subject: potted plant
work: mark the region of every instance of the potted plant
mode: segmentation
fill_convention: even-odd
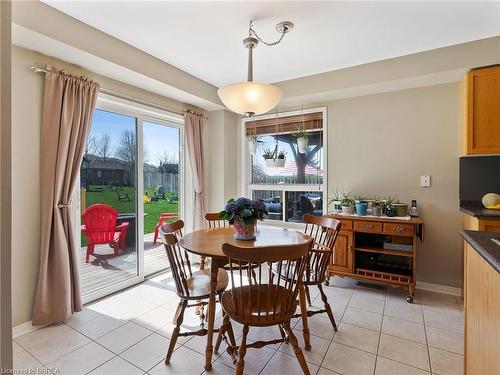
[[[281,168],[285,166],[286,156],[286,151],[282,150],[281,149],[278,153],[277,159],[275,162],[275,166],[277,167],[281,167]]]
[[[265,148],[263,151],[263,155],[262,155],[266,163],[266,166],[269,167],[274,167],[275,151],[276,150],[272,150],[269,148]]]
[[[236,231],[234,238],[238,240],[252,240],[256,237],[255,233],[257,220],[263,220],[265,215],[269,215],[264,202],[257,200],[251,200],[247,198],[241,197],[237,199],[230,199],[227,203],[224,210],[219,213],[219,217],[223,220],[227,220],[232,225],[233,225]]]
[[[350,192],[345,193],[347,192],[342,191],[341,194],[341,202],[340,200],[341,205],[342,213],[346,215],[353,215],[354,213],[354,201],[351,197],[352,193]]]
[[[284,167],[286,158],[286,152],[282,150],[278,151],[277,146],[273,151],[269,148],[264,149],[263,154],[263,159],[264,157],[266,163],[266,167],[271,168],[280,168]]]
[[[395,211],[393,205],[394,200],[395,202],[395,197],[387,196],[389,197],[387,197],[381,201],[382,205],[382,213],[389,217],[393,217],[395,215]]]
[[[380,200],[376,199],[372,201],[372,212],[373,216],[381,216],[382,214],[382,203]]]
[[[354,213],[354,208],[355,210],[354,204],[355,204],[353,199],[349,198],[343,198],[341,202],[342,212],[345,215],[353,215]]]
[[[342,207],[341,203],[342,197],[342,190],[341,190],[337,188],[333,191],[333,196],[331,197],[329,201],[329,205],[333,205],[334,212],[337,213],[342,211]]]
[[[298,151],[300,153],[304,154],[307,152],[308,140],[308,135],[306,131],[306,127],[305,127],[304,123],[302,123],[297,126],[296,125],[297,132],[295,135],[297,141]]]
[[[408,204],[404,203],[400,203],[400,202],[398,199],[397,202],[393,203],[392,205],[394,208],[395,212],[395,216],[402,217],[407,216],[408,208]]]
[[[355,196],[355,202],[356,214],[362,216],[366,216],[367,213],[368,203],[366,199],[363,195],[358,194],[358,195]]]
[[[262,137],[262,136],[254,134],[255,135],[250,135],[248,138],[248,146],[249,152],[251,155],[255,155],[258,147],[262,142],[263,144]]]

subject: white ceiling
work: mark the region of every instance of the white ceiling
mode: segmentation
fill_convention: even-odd
[[[289,1],[211,2],[71,1],[44,1],[49,5],[204,80],[217,86],[246,79],[247,56],[241,40],[248,34],[248,22],[253,18],[256,31],[266,40],[274,40],[279,36],[274,27],[280,21],[289,20],[295,23],[295,29],[276,47],[258,46],[254,53],[254,81],[276,82],[423,51],[493,36],[500,35],[500,1],[491,2],[419,2],[415,1],[385,2],[295,2]]]

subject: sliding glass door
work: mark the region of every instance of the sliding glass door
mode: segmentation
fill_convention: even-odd
[[[158,228],[162,223],[174,221],[179,217],[180,167],[180,129],[172,126],[144,121],[143,126],[143,179],[144,195],[143,199],[144,215],[144,273],[146,277],[168,268],[168,263],[159,237]]]
[[[118,102],[111,103],[98,100],[98,108],[95,112],[80,171],[80,202],[78,229],[80,236],[80,271],[83,300],[87,302],[141,281],[147,276],[166,270],[168,263],[161,246],[161,238],[156,237],[158,226],[181,216],[182,196],[182,118],[171,118],[151,109],[145,111],[143,106],[137,108]]]
[[[136,169],[137,149],[136,145],[137,133],[137,120],[133,117],[98,109],[94,114],[92,126],[88,139],[80,170],[81,204],[81,267],[80,271],[82,290],[84,295],[139,276],[138,261],[138,250],[136,241],[137,225],[137,200]]]

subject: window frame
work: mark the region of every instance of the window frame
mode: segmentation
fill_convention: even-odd
[[[322,192],[323,196],[323,212],[326,212],[328,205],[327,201],[328,181],[328,137],[327,107],[317,107],[300,110],[296,110],[276,113],[278,117],[283,117],[314,113],[322,113],[322,117],[323,145],[321,157],[323,161],[323,184],[252,184],[252,170],[251,157],[248,148],[248,138],[246,134],[246,124],[257,120],[272,119],[276,117],[276,114],[268,114],[250,117],[242,117],[240,127],[241,173],[240,190],[244,196],[251,197],[254,190],[280,191],[283,195],[283,218],[281,221],[277,220],[265,219],[264,224],[268,225],[290,227],[294,228],[303,227],[302,223],[286,222],[286,212],[285,196],[287,191],[299,191]]]
[[[186,162],[186,155],[184,141],[184,116],[112,95],[99,92],[96,103],[95,110],[101,110],[135,118],[135,126],[138,162],[136,168],[136,197],[142,197],[144,193],[143,166],[143,123],[147,122],[179,129],[180,142],[179,147],[180,156],[179,161],[180,176],[179,181],[179,216],[185,219],[186,209],[186,194],[192,194],[191,188],[188,192]],[[144,267],[144,241],[137,241],[137,274],[124,281],[82,295],[82,303],[88,303],[126,288],[140,283],[145,280]],[[81,235],[80,225],[81,217],[79,184],[76,184],[73,193],[73,220],[74,234],[78,244],[80,243]],[[135,201],[137,217],[144,217],[144,205],[140,204],[141,200]],[[136,238],[144,238],[144,226],[138,224]],[[76,179],[80,181],[79,171]]]

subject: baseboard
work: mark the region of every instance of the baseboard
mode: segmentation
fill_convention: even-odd
[[[427,282],[417,281],[416,286],[417,290],[418,289],[429,291],[446,294],[456,296],[461,296],[462,294],[462,289],[460,288],[443,285],[439,284],[431,283]]]
[[[33,326],[31,320],[27,322],[23,323],[14,327],[13,328],[12,336],[15,338],[34,331],[43,327],[45,326]]]

